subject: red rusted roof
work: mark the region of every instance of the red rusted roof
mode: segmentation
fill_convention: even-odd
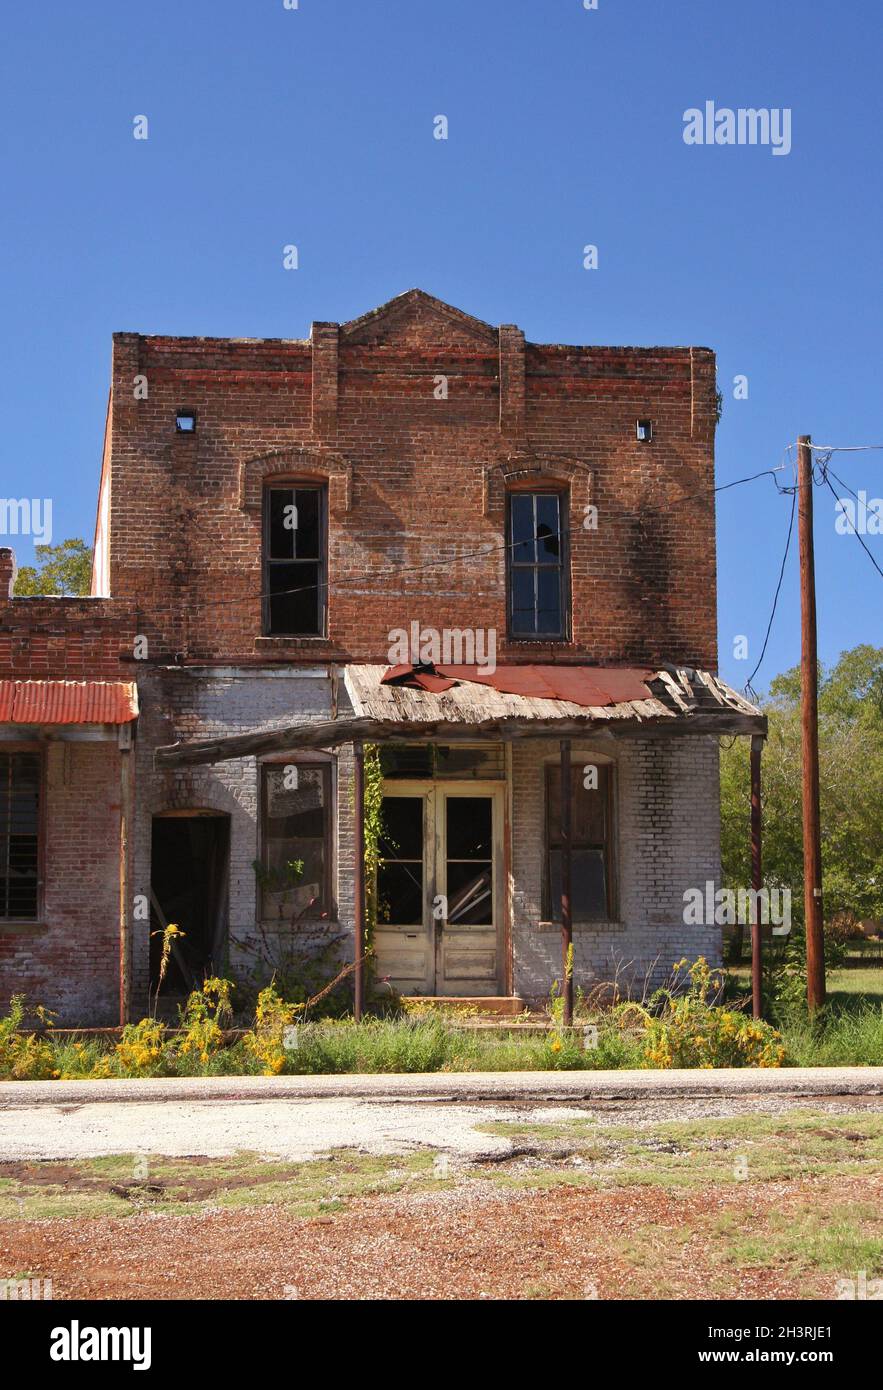
[[[438,693],[451,688],[461,680],[490,686],[500,692],[532,698],[555,699],[589,707],[597,707],[651,698],[647,682],[655,673],[647,668],[532,665],[498,665],[492,673],[479,666],[436,665],[433,669],[422,670],[408,665],[391,666],[382,676],[382,683],[405,686]]]
[[[123,724],[134,720],[138,714],[137,688],[134,683],[122,682],[88,681],[30,680],[26,681],[0,680],[0,723],[37,724]]]

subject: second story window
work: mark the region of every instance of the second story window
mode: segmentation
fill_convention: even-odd
[[[553,492],[512,492],[508,500],[508,560],[507,571],[509,636],[516,639],[565,639],[568,633],[567,543],[564,500],[561,494]]]
[[[264,494],[264,550],[263,583],[264,632],[269,635],[325,636],[327,548],[324,489],[319,486],[295,485],[269,487]]]

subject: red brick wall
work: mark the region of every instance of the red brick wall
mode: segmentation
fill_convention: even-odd
[[[150,638],[149,655],[213,659],[386,660],[389,630],[416,620],[437,627],[496,628],[501,641],[497,659],[566,659],[605,663],[677,660],[714,669],[716,663],[713,474],[715,364],[709,349],[527,346],[512,325],[496,330],[414,291],[349,325],[315,324],[313,341],[175,339],[124,334],[114,339],[110,592],[136,606],[135,627]],[[327,477],[330,509],[329,639],[261,641],[261,485],[267,477]],[[574,640],[565,646],[505,643],[504,486],[535,479],[543,486],[555,479],[569,486]],[[175,435],[175,411],[187,407],[198,414],[195,436]],[[638,417],[653,420],[653,444],[637,444],[634,425]],[[589,502],[599,508],[598,531],[582,528]],[[148,399],[135,400],[135,377],[147,377]],[[448,377],[448,400],[434,399],[436,380]]]
[[[134,614],[130,605],[106,600],[46,597],[7,599],[0,598],[0,677],[24,679],[134,679],[132,664],[120,660],[121,652],[131,656],[133,651]]]
[[[39,923],[12,931],[7,925],[0,929],[0,1013],[12,993],[23,993],[29,1006],[42,1004],[58,1013],[58,1025],[111,1025],[118,1022],[119,903],[118,892],[119,800],[119,752],[115,743],[50,743],[46,752],[43,817],[46,834],[43,853],[44,901]]]

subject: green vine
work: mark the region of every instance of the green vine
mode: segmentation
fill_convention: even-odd
[[[379,746],[366,743],[364,750],[364,851],[366,894],[365,946],[369,953],[373,953],[374,935],[377,922],[377,874],[380,857],[380,839],[383,832],[382,821],[383,777]]]

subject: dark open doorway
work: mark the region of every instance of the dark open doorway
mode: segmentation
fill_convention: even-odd
[[[150,977],[152,994],[157,991],[162,954],[162,932],[168,923],[175,923],[185,935],[175,940],[162,986],[161,999],[183,995],[200,986],[205,977],[222,971],[227,943],[227,892],[229,845],[229,817],[223,814],[190,812],[154,816],[152,827]]]

